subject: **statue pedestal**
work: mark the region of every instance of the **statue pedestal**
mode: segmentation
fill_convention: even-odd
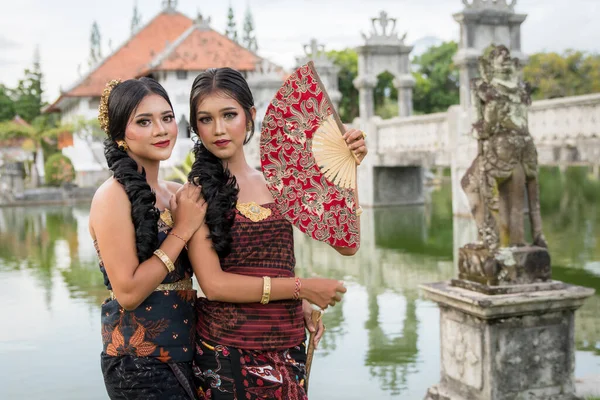
[[[524,292],[490,295],[454,286],[449,281],[420,285],[426,297],[440,305],[441,359],[441,382],[428,390],[425,400],[526,400],[575,400],[574,371],[574,314],[587,298],[593,295],[594,290],[553,281],[548,284],[547,290],[532,290]]]

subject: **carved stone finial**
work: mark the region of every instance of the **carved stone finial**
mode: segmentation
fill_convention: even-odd
[[[199,11],[196,18],[195,23],[200,29],[208,29],[210,28],[211,18],[210,16],[205,18]]]
[[[167,11],[173,11],[176,9],[178,1],[176,0],[163,0],[163,8]]]
[[[517,2],[517,0],[462,0],[463,3],[467,9],[491,10],[502,11],[509,11],[514,12],[514,8]]]
[[[367,44],[404,44],[405,34],[400,38],[396,30],[396,25],[397,21],[396,18],[390,18],[386,11],[380,11],[379,17],[371,18],[372,28],[371,32],[368,35],[361,33]]]
[[[324,52],[324,46],[323,44],[319,44],[317,40],[313,38],[314,39],[311,39],[309,44],[304,45],[304,49],[305,55],[314,59],[315,59]]]
[[[378,18],[371,18],[373,29],[373,35],[382,36],[391,36],[395,34],[396,20],[395,18],[389,18],[387,12],[381,11]],[[387,32],[387,28],[390,22],[393,23],[389,33]],[[380,29],[377,28],[376,22],[379,22]]]

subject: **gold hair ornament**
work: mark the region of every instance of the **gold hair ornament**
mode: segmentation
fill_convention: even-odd
[[[121,83],[121,80],[112,80],[107,83],[102,94],[98,111],[98,119],[101,129],[108,135],[109,133],[108,128],[109,128],[108,105],[108,100],[111,92],[117,85]]]

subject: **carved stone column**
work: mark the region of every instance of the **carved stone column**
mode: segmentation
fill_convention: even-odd
[[[448,282],[421,285],[425,296],[440,306],[441,365],[441,383],[429,388],[425,400],[499,400],[518,399],[575,400],[574,371],[575,355],[574,336],[574,314],[587,298],[593,295],[593,289],[553,282],[543,291],[531,284],[529,292],[489,295],[453,286]]]
[[[477,59],[490,44],[503,44],[510,50],[512,55],[520,60],[521,64],[526,63],[527,58],[521,51],[521,38],[520,27],[528,15],[515,13],[516,0],[462,0],[464,7],[462,11],[453,15],[460,26],[459,48],[454,58],[454,62],[459,69],[460,87],[460,110],[454,110],[455,126],[459,129],[451,142],[452,163],[453,211],[455,216],[470,216],[470,207],[461,189],[460,180],[469,166],[476,153],[476,147],[470,133],[473,120],[471,105],[470,83],[472,79],[478,77]]]
[[[413,111],[413,89],[415,85],[415,81],[411,74],[406,74],[394,79],[394,85],[398,91],[398,97],[399,117],[408,117],[412,115]]]
[[[374,116],[374,100],[373,91],[376,85],[377,81],[375,77],[366,75],[359,75],[353,82],[354,86],[358,89],[359,93],[359,115],[361,119],[367,120]]]

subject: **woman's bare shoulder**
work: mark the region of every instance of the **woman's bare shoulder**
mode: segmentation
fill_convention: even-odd
[[[117,204],[125,200],[128,204],[129,202],[126,192],[124,188],[118,181],[111,177],[104,182],[96,191],[93,197],[92,202],[92,208],[96,205],[104,205]]]
[[[122,185],[112,177],[104,182],[96,191],[91,202],[89,222],[90,232],[94,238],[94,225],[113,218],[119,219],[126,218],[130,218],[131,206],[129,199]]]

